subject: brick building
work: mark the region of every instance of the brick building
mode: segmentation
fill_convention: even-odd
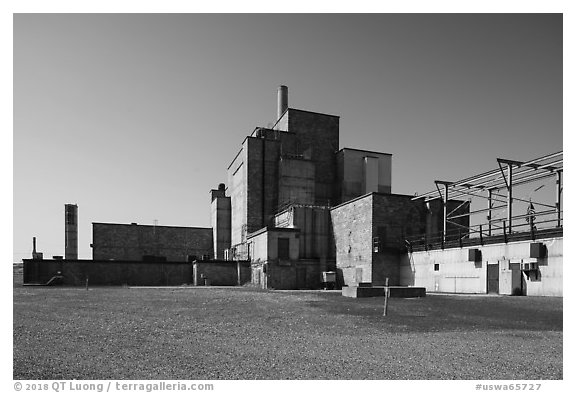
[[[92,244],[93,260],[151,261],[185,261],[197,259],[213,259],[213,235],[212,228],[179,227],[173,226],[141,225],[135,223],[129,224],[103,223],[93,223],[93,240]]]

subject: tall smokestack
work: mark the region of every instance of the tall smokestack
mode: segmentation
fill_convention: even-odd
[[[36,254],[37,250],[36,252],[36,237],[33,237],[33,255]]]
[[[278,87],[278,109],[277,118],[280,119],[280,118],[288,108],[288,90],[287,86],[282,85]]]
[[[65,259],[69,259],[74,260],[78,259],[78,206],[74,204],[66,204],[65,207]]]

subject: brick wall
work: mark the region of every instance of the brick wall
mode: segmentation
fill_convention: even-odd
[[[141,225],[98,223],[93,223],[93,260],[107,260],[111,259],[129,261],[141,261],[145,255],[152,255],[165,257],[169,261],[186,261],[188,255],[194,255],[199,258],[203,255],[213,256],[213,239],[212,228],[177,227]]]
[[[372,277],[372,285],[385,285],[385,279],[389,278],[389,285],[399,285],[400,279],[400,256],[406,251],[404,240],[407,234],[419,233],[425,230],[426,226],[427,210],[425,205],[421,200],[411,201],[412,196],[393,194],[384,194],[374,193],[373,198],[373,237],[377,239],[378,248],[373,254]]]
[[[289,203],[314,204],[315,200],[315,164],[313,161],[301,159],[293,159],[284,157],[280,159],[279,165],[278,188],[278,206],[284,206]]]

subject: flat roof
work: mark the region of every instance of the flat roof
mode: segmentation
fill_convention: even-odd
[[[241,144],[242,146],[231,162],[227,168],[228,171],[232,166],[244,148],[243,146],[246,140],[248,139],[252,139],[263,140],[271,142],[275,142],[279,143],[280,141],[276,139],[272,139],[259,137],[252,136],[252,133],[251,135],[247,135],[243,140]],[[281,132],[286,134],[295,135],[295,133],[286,131],[276,130],[265,128],[264,129],[275,132]],[[261,128],[263,127],[258,127]]]
[[[331,117],[340,118],[340,116],[336,115],[329,114],[317,112],[306,110],[299,109],[293,108],[288,108],[287,111],[292,110],[296,111],[309,113],[319,115]]]
[[[92,222],[92,225],[105,225],[126,226],[151,227],[162,228],[172,228],[193,229],[201,229],[212,230],[212,228],[210,227],[196,227],[180,226],[160,225],[156,225],[132,223],[127,224],[125,223],[110,223],[96,222]]]
[[[21,260],[24,262],[56,262],[68,263],[72,264],[77,263],[99,263],[120,264],[124,263],[133,264],[192,264],[192,261],[178,261],[164,260],[160,261],[138,260],[111,259],[54,259],[50,258],[38,259],[25,258]]]
[[[292,208],[316,209],[330,209],[330,207],[325,205],[302,204],[300,204],[302,203],[290,203],[277,212],[274,216],[276,217],[280,215],[285,213]]]
[[[258,230],[247,235],[247,239],[261,234],[265,232],[300,232],[300,229],[296,228],[282,228],[266,226]]]
[[[345,205],[373,195],[382,196],[388,196],[404,198],[413,198],[413,195],[398,194],[388,193],[375,192],[371,192],[357,197],[333,207],[329,210],[333,210],[341,207]]]
[[[289,107],[284,111],[274,123],[272,127],[275,127],[278,123],[284,116],[289,110],[291,110],[303,112],[320,115],[332,117],[340,118],[340,116],[328,114],[317,112],[299,109]]]
[[[387,155],[392,156],[392,154],[390,153],[377,152],[375,151],[367,150],[352,148],[348,148],[346,147],[339,150],[338,153],[345,150],[350,150],[355,151],[368,153],[372,154]]]

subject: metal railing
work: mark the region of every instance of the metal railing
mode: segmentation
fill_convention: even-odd
[[[455,223],[451,223],[459,228],[448,229],[445,233],[441,231],[430,234],[423,234],[412,236],[406,236],[404,242],[408,251],[423,251],[470,246],[499,243],[505,243],[526,240],[533,240],[559,236],[563,236],[563,221],[562,212],[549,211],[526,215],[521,215],[512,218],[511,222],[504,218],[494,219],[487,223],[467,227]]]

